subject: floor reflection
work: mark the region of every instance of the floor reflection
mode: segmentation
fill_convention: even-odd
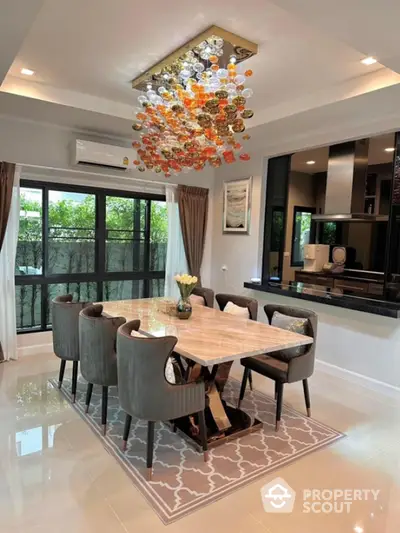
[[[16,443],[16,454],[20,457],[37,453],[49,448],[53,448],[54,442],[54,437],[56,430],[63,424],[59,423],[48,426],[40,426],[17,432],[15,437]]]

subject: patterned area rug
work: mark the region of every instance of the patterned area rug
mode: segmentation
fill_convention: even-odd
[[[275,401],[260,392],[247,390],[241,409],[264,422],[263,429],[259,431],[213,449],[209,453],[209,461],[205,464],[201,455],[177,433],[173,433],[168,424],[156,423],[153,482],[146,482],[146,447],[147,423],[133,418],[127,452],[122,454],[121,447],[125,414],[120,407],[116,387],[109,388],[108,431],[105,438],[101,432],[101,387],[94,387],[89,414],[85,415],[85,403],[86,383],[80,376],[76,402],[73,406],[102,441],[107,450],[113,455],[130,476],[133,482],[166,525],[198,509],[223,497],[274,470],[339,439],[344,435],[288,407],[284,407],[280,432],[274,431]],[[224,399],[236,406],[240,385],[238,381],[230,379],[225,388]],[[62,393],[70,401],[70,379],[64,379]],[[52,386],[57,387],[57,380],[51,379]]]

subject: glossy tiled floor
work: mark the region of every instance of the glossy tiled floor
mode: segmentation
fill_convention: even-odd
[[[24,348],[20,361],[0,365],[0,533],[35,533],[60,532],[86,533],[157,532],[167,529],[172,533],[228,531],[232,533],[399,533],[400,526],[400,398],[389,398],[320,372],[314,375],[311,384],[314,417],[346,433],[348,437],[293,464],[169,526],[164,526],[91,431],[54,389],[47,387],[47,379],[57,371],[58,362],[50,352],[47,336],[35,338],[37,348]],[[364,489],[380,489],[377,502],[354,501],[348,514],[303,514],[300,500],[302,491],[307,488]],[[293,514],[266,514],[261,503],[260,487],[278,476],[282,477],[298,494]],[[285,401],[297,409],[303,410],[302,386],[294,385],[287,388]],[[271,384],[255,375],[255,385],[268,393],[272,392]],[[29,336],[23,336],[23,345],[29,344]]]

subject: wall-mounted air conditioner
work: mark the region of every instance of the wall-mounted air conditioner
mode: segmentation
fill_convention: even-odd
[[[95,142],[77,139],[73,147],[73,155],[72,164],[80,164],[123,170],[136,168],[132,161],[137,157],[136,151],[131,148],[127,148],[99,143]]]

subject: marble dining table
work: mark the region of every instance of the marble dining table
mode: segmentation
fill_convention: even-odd
[[[253,431],[261,428],[261,422],[251,420],[239,409],[228,405],[220,396],[214,379],[221,364],[240,360],[242,358],[272,353],[276,351],[311,344],[312,338],[218,310],[199,305],[193,305],[192,316],[187,320],[182,320],[173,314],[173,302],[164,298],[150,298],[103,302],[103,312],[111,316],[123,316],[127,321],[140,319],[140,334],[150,337],[176,336],[178,341],[173,352],[186,360],[202,367],[207,385],[209,416],[205,418],[209,422],[209,443],[235,438],[243,435],[246,430]],[[183,423],[182,431],[192,436],[187,424]]]

